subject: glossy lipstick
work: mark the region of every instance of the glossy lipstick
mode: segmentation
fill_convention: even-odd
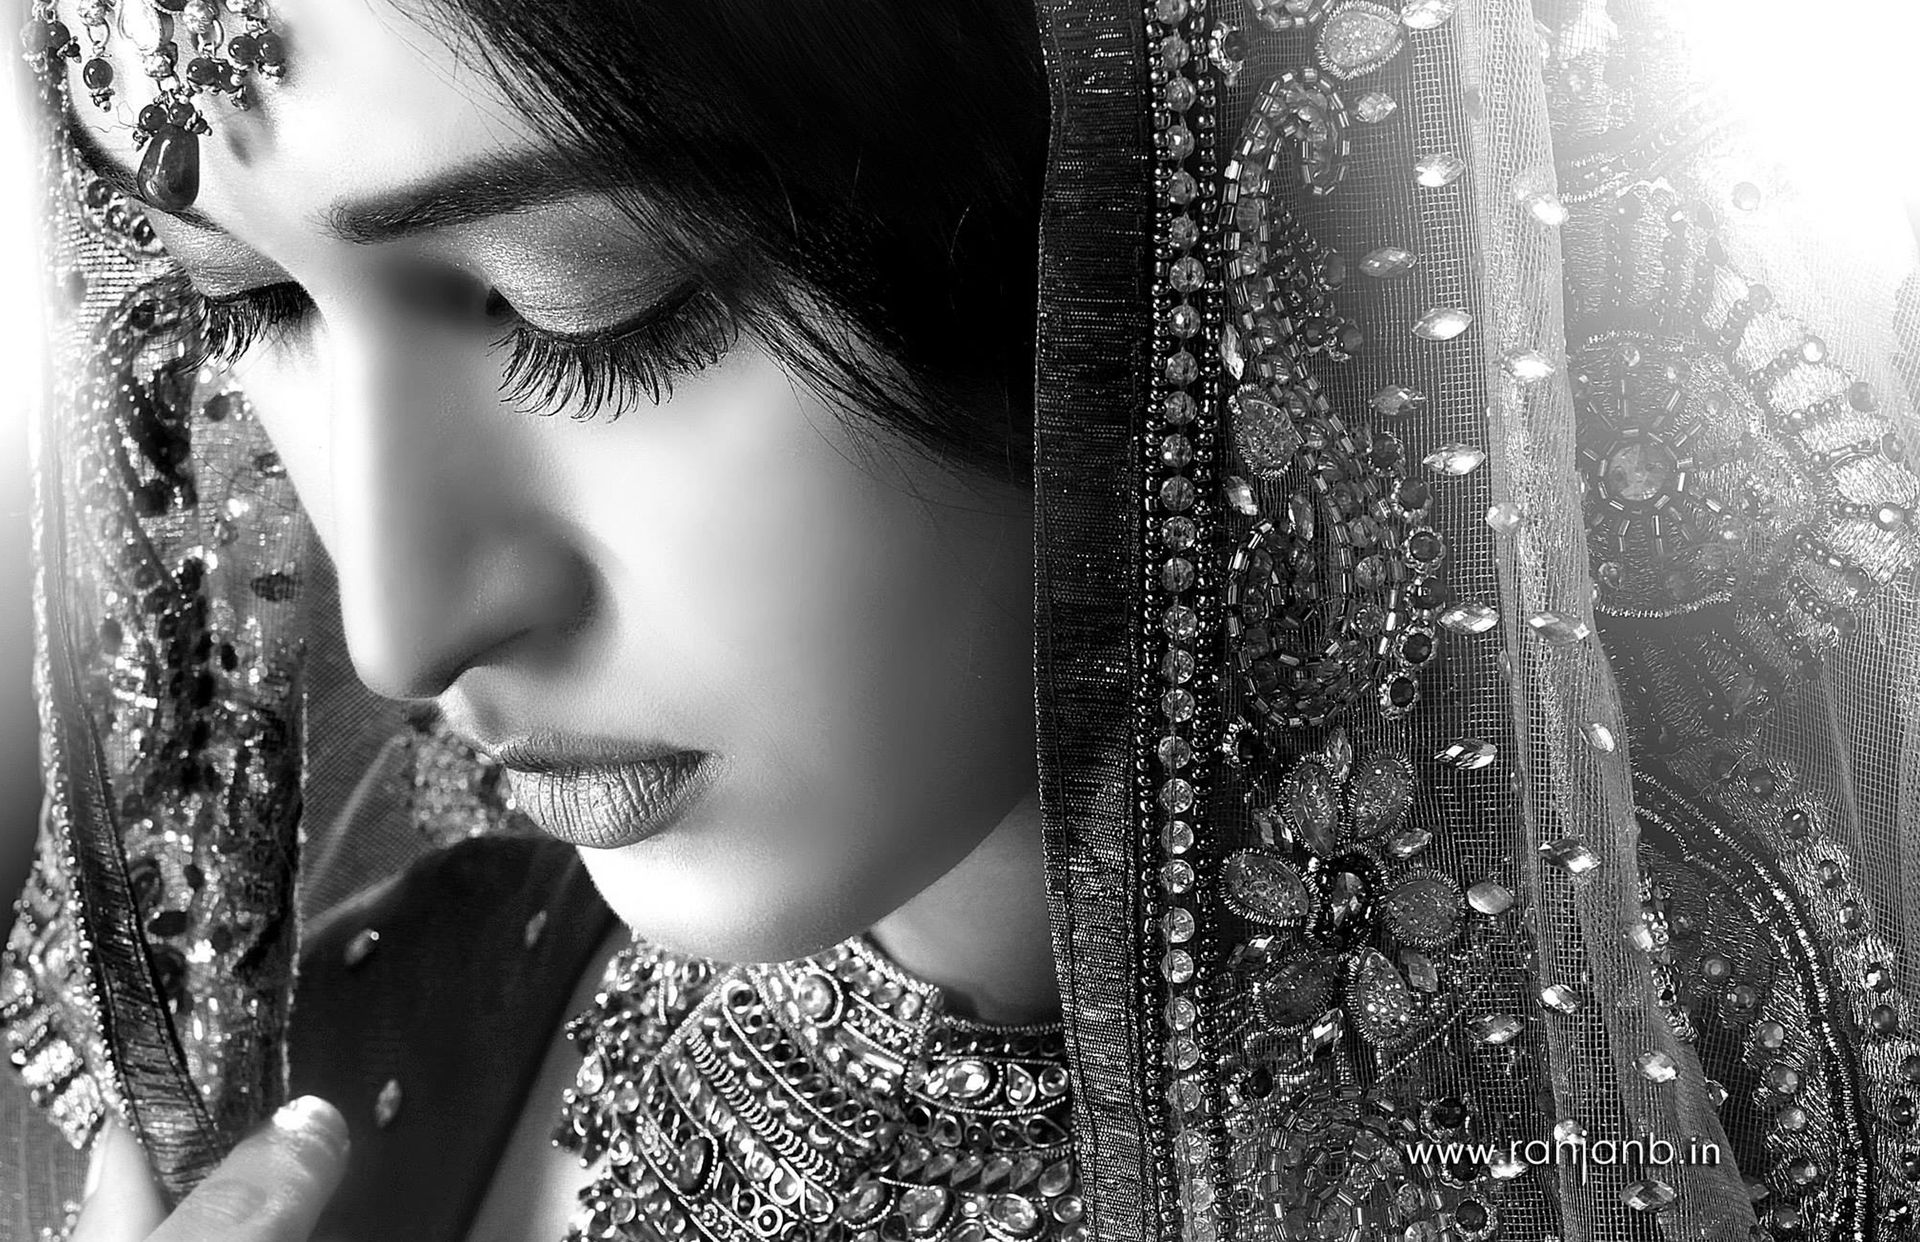
[[[504,767],[518,808],[549,834],[567,843],[586,848],[615,849],[635,844],[667,828],[708,785],[714,764],[706,752],[638,748],[608,742],[556,737],[551,744],[533,738],[504,744],[494,752]]]

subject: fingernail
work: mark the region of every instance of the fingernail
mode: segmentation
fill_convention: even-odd
[[[273,1125],[287,1132],[320,1137],[337,1154],[343,1153],[349,1145],[348,1130],[344,1119],[334,1107],[319,1097],[309,1095],[296,1098],[286,1103],[273,1115]]]

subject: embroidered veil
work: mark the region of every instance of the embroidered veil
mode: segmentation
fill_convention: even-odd
[[[1036,374],[1037,761],[1087,1224],[1097,1239],[1898,1238],[1911,1234],[1920,1168],[1920,1053],[1903,1000],[1920,982],[1912,937],[1920,608],[1914,566],[1912,233],[1897,208],[1856,198],[1850,219],[1818,213],[1701,79],[1675,4],[1617,0],[1041,0],[1038,13],[1053,91]],[[38,686],[49,791],[37,864],[0,967],[0,1020],[31,1101],[77,1146],[113,1111],[139,1133],[172,1192],[188,1189],[285,1090],[283,1041],[300,914],[449,833],[520,830],[484,761],[366,696],[346,669],[321,557],[244,396],[219,376],[177,368],[177,290],[138,209],[94,182],[52,133],[45,179],[57,384],[36,425]],[[77,1163],[21,1111],[0,1128],[36,1224],[77,1185]],[[394,838],[337,848],[346,772],[387,764]]]

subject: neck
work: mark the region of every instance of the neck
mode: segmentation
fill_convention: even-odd
[[[950,1011],[987,1023],[1024,1024],[1059,1020],[1061,1007],[1045,896],[1040,808],[1036,794],[1024,800],[957,866],[869,929],[871,937],[901,969],[943,989]]]

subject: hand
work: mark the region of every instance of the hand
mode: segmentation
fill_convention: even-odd
[[[337,1188],[346,1169],[347,1127],[337,1110],[315,1096],[295,1099],[243,1142],[169,1215],[142,1148],[118,1120],[109,1120],[94,1143],[84,1207],[71,1237],[72,1242],[308,1242],[324,1204]]]

